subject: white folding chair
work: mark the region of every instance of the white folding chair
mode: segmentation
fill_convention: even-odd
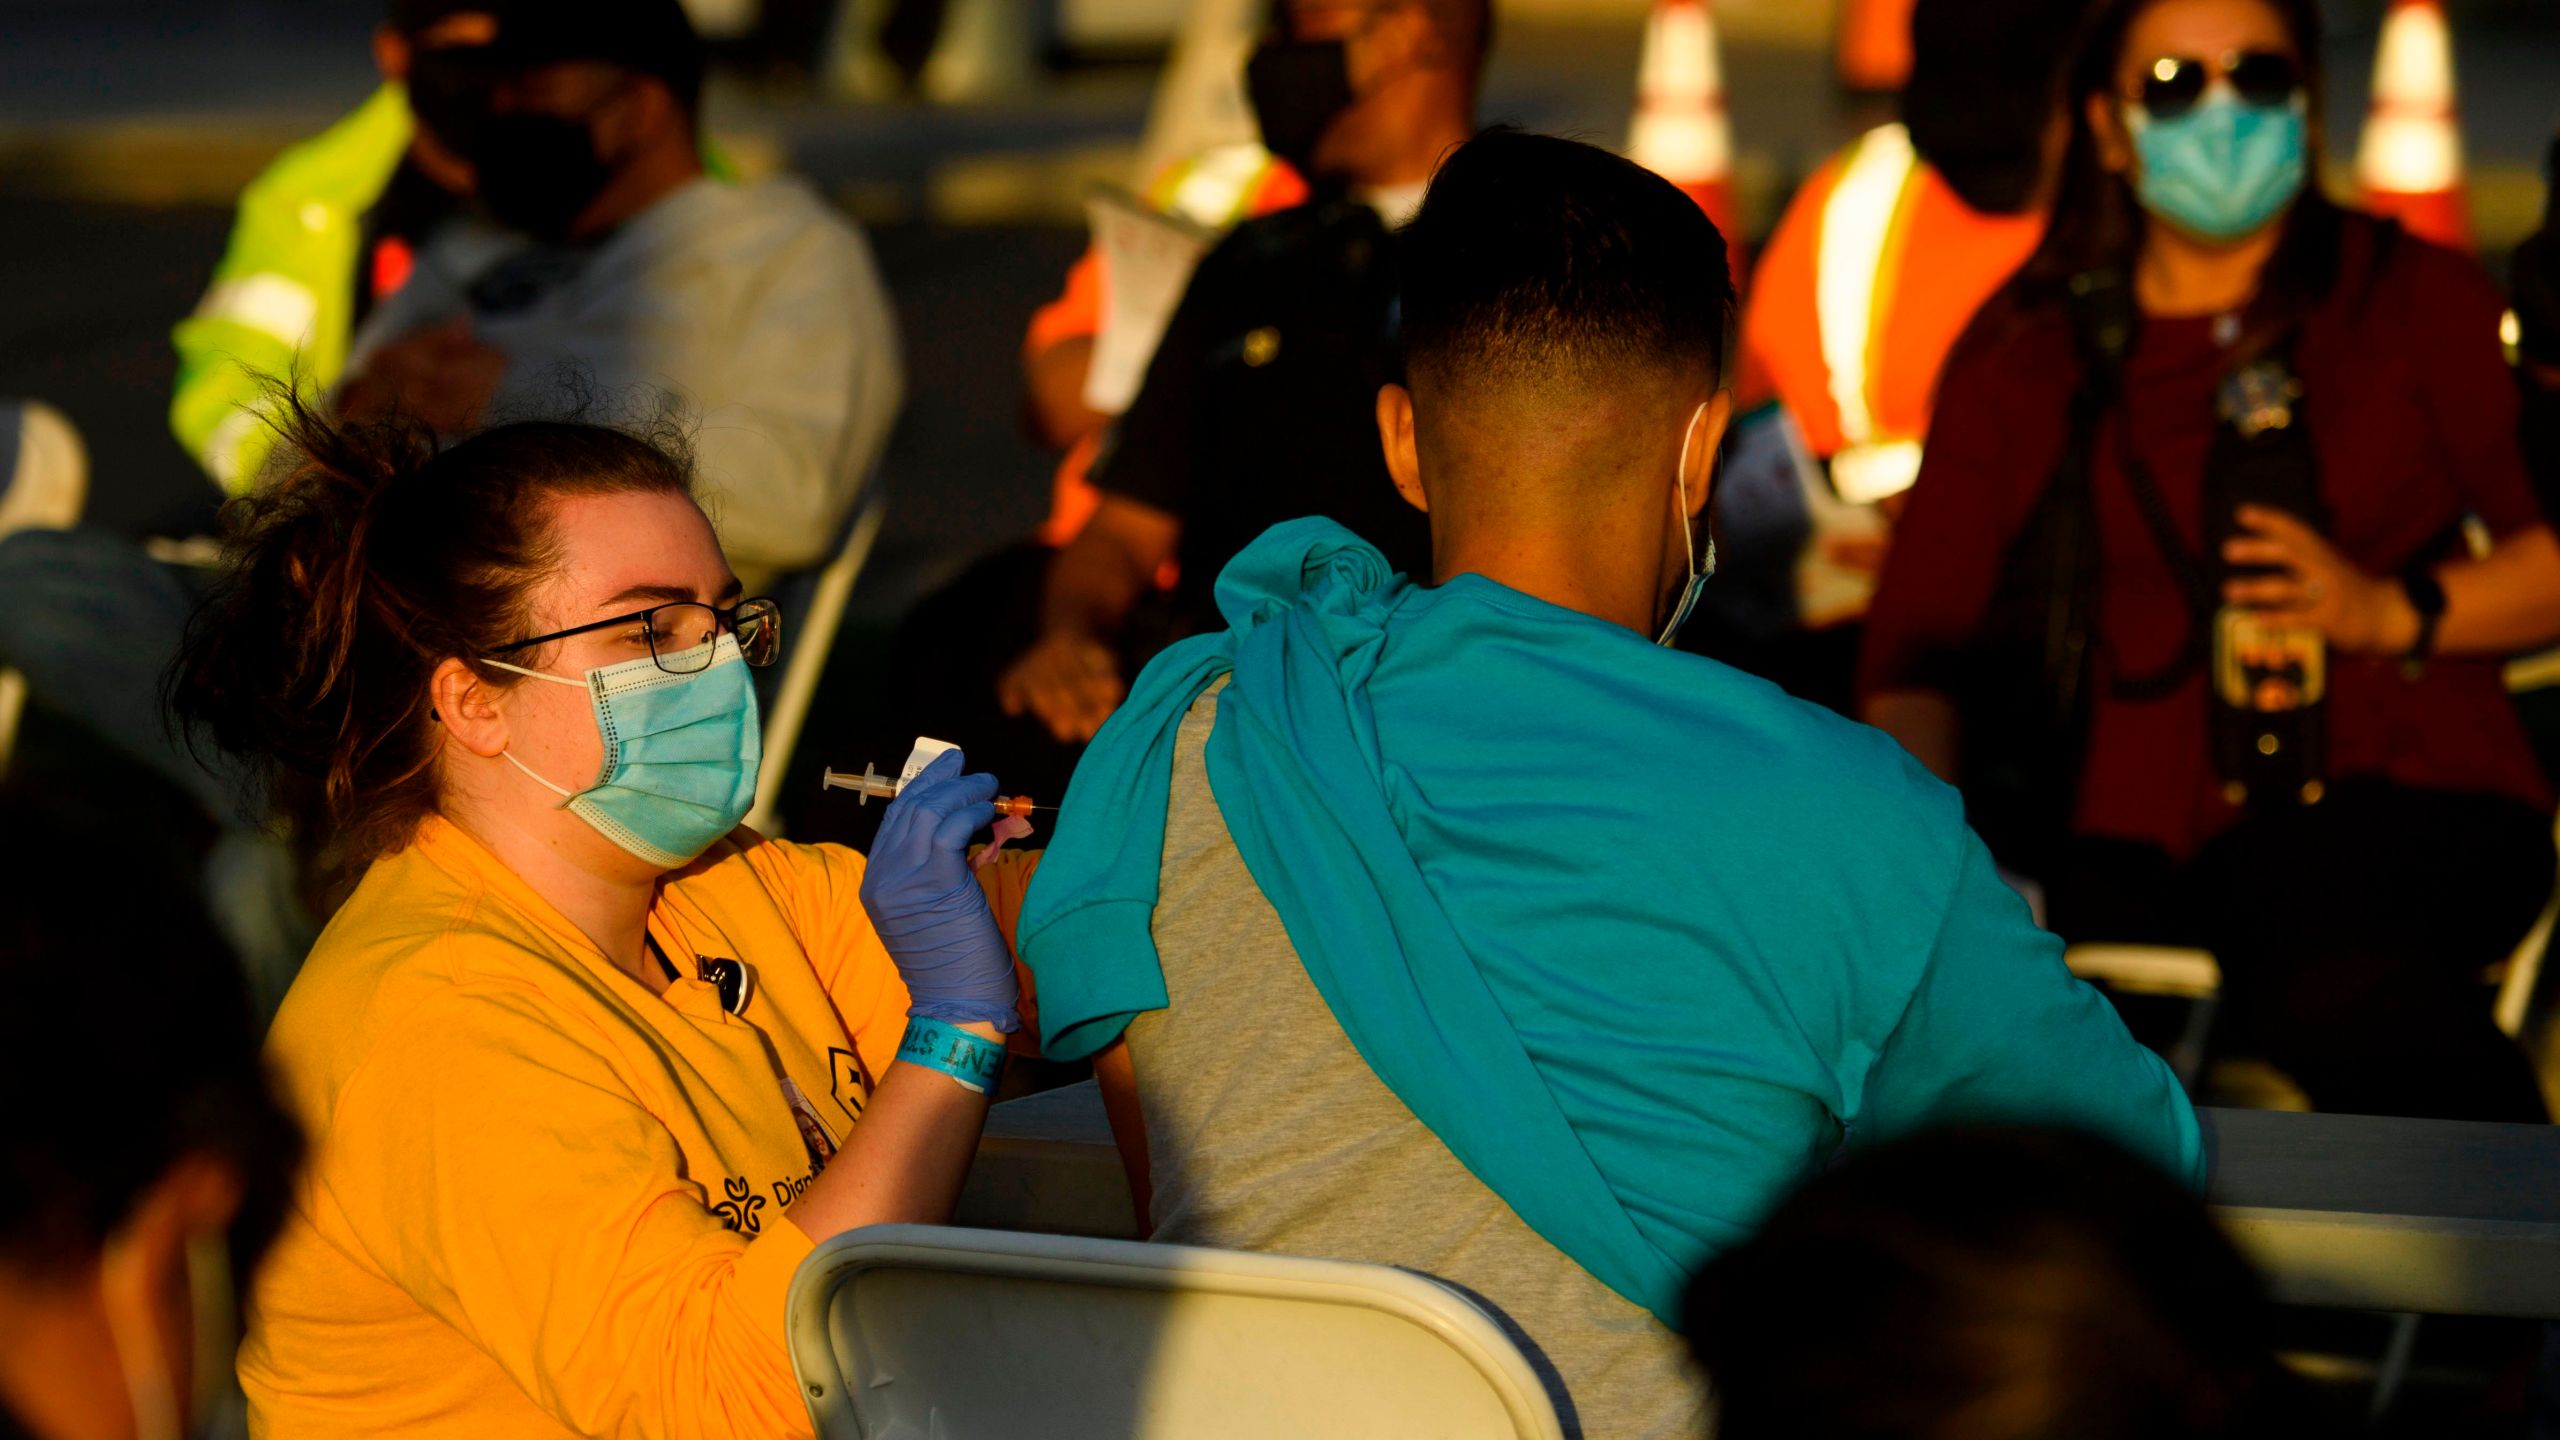
[[[2187,1026],[2167,1057],[2183,1085],[2194,1090],[2218,1001],[2220,974],[2217,959],[2205,950],[2170,947],[2092,944],[2069,947],[2065,960],[2075,975],[2131,993],[2168,996],[2193,1001]],[[2522,1037],[2556,921],[2560,921],[2560,886],[2556,888],[2541,915],[2506,963],[2494,1012],[2496,1024],[2510,1037]],[[2407,1377],[2422,1317],[2412,1314],[2394,1315],[2368,1404],[2369,1417],[2378,1419],[2391,1408]]]
[[[819,574],[804,616],[786,619],[784,635],[789,654],[772,703],[766,708],[762,761],[754,804],[745,824],[767,837],[779,835],[779,806],[791,759],[838,632],[851,592],[876,542],[886,515],[885,491],[874,482],[861,501],[838,554]]]
[[[2183,999],[2191,1002],[2185,1026],[2164,1057],[2181,1083],[2192,1094],[2200,1078],[2219,999],[2220,973],[2214,955],[2201,949],[2123,944],[2082,944],[2067,948],[2065,962],[2075,976],[2126,993]]]
[[[799,1268],[789,1294],[786,1325],[792,1360],[818,1433],[827,1440],[1197,1440],[1257,1440],[1319,1435],[1339,1440],[1515,1437],[1560,1440],[1561,1427],[1547,1392],[1524,1355],[1485,1312],[1456,1290],[1411,1272],[1373,1265],[1132,1242],[926,1226],[884,1225],[855,1230],[821,1245]]]
[[[2193,1081],[2213,1014],[2221,979],[2217,961],[2209,951],[2190,948],[2116,944],[2085,944],[2068,947],[2065,962],[2076,976],[2129,993],[2188,999],[2195,1004],[2187,1029],[2168,1056],[2184,1081]],[[2560,918],[2560,886],[2556,886],[2535,924],[2500,968],[2499,991],[2493,1011],[2496,1025],[2510,1037],[2522,1037],[2539,983],[2544,958]]]
[[[8,466],[0,491],[0,534],[27,528],[66,529],[77,523],[85,507],[89,460],[77,430],[59,411],[38,401],[0,402],[0,465]],[[13,669],[0,669],[0,774],[7,772],[28,695],[24,677]]]
[[[2529,1020],[2547,950],[2560,917],[2560,887],[2555,887],[2554,894],[2521,944],[2506,963],[2494,1012],[2496,1024],[2509,1036],[2522,1038]]]

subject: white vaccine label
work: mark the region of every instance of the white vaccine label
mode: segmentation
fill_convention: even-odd
[[[960,747],[952,743],[919,735],[899,777],[899,785],[901,790],[929,765],[943,754]]]

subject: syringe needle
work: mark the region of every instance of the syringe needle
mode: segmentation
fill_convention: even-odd
[[[879,773],[874,766],[867,765],[861,774],[827,768],[822,771],[822,789],[844,789],[856,792],[858,803],[865,804],[873,795],[887,800],[893,798],[903,789],[901,782]],[[1020,817],[1036,811],[1055,812],[1059,806],[1036,804],[1028,797],[999,797],[993,802],[999,814]]]

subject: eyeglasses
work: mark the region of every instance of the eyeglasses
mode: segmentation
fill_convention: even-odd
[[[2242,102],[2255,107],[2272,108],[2289,104],[2305,86],[2301,66],[2292,56],[2270,51],[2246,51],[2223,56],[2218,66],[2194,57],[2165,56],[2154,60],[2143,75],[2137,102],[2152,120],[2168,120],[2188,113],[2202,101],[2216,73],[2227,80]]]
[[[769,667],[779,655],[782,622],[776,601],[758,596],[726,608],[691,601],[669,602],[630,613],[513,642],[488,652],[492,656],[506,655],[544,643],[621,626],[632,627],[621,639],[635,650],[644,645],[659,669],[674,674],[697,673],[711,665],[715,641],[723,631],[735,634],[743,658],[752,667]]]

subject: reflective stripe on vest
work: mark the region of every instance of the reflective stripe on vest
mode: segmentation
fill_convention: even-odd
[[[230,412],[216,425],[196,457],[203,469],[226,493],[238,495],[252,477],[244,473],[249,463],[244,453],[244,443],[257,436],[266,423],[260,411],[245,405]],[[262,461],[267,450],[262,445],[257,453]]]
[[[1899,221],[1919,172],[1917,155],[1902,124],[1889,124],[1867,133],[1849,156],[1822,208],[1816,258],[1816,308],[1821,352],[1844,446],[1832,461],[1833,484],[1844,499],[1865,504],[1906,489],[1918,472],[1919,442],[1905,437],[1879,437],[1875,417],[1875,359],[1886,309],[1882,299]]]
[[[195,311],[197,317],[242,325],[274,339],[290,349],[299,350],[312,339],[321,301],[310,287],[283,274],[267,271],[218,280],[205,294]]]
[[[1258,144],[1237,144],[1217,147],[1166,169],[1148,188],[1146,200],[1156,208],[1207,228],[1223,230],[1249,218],[1265,178],[1277,161]]]

